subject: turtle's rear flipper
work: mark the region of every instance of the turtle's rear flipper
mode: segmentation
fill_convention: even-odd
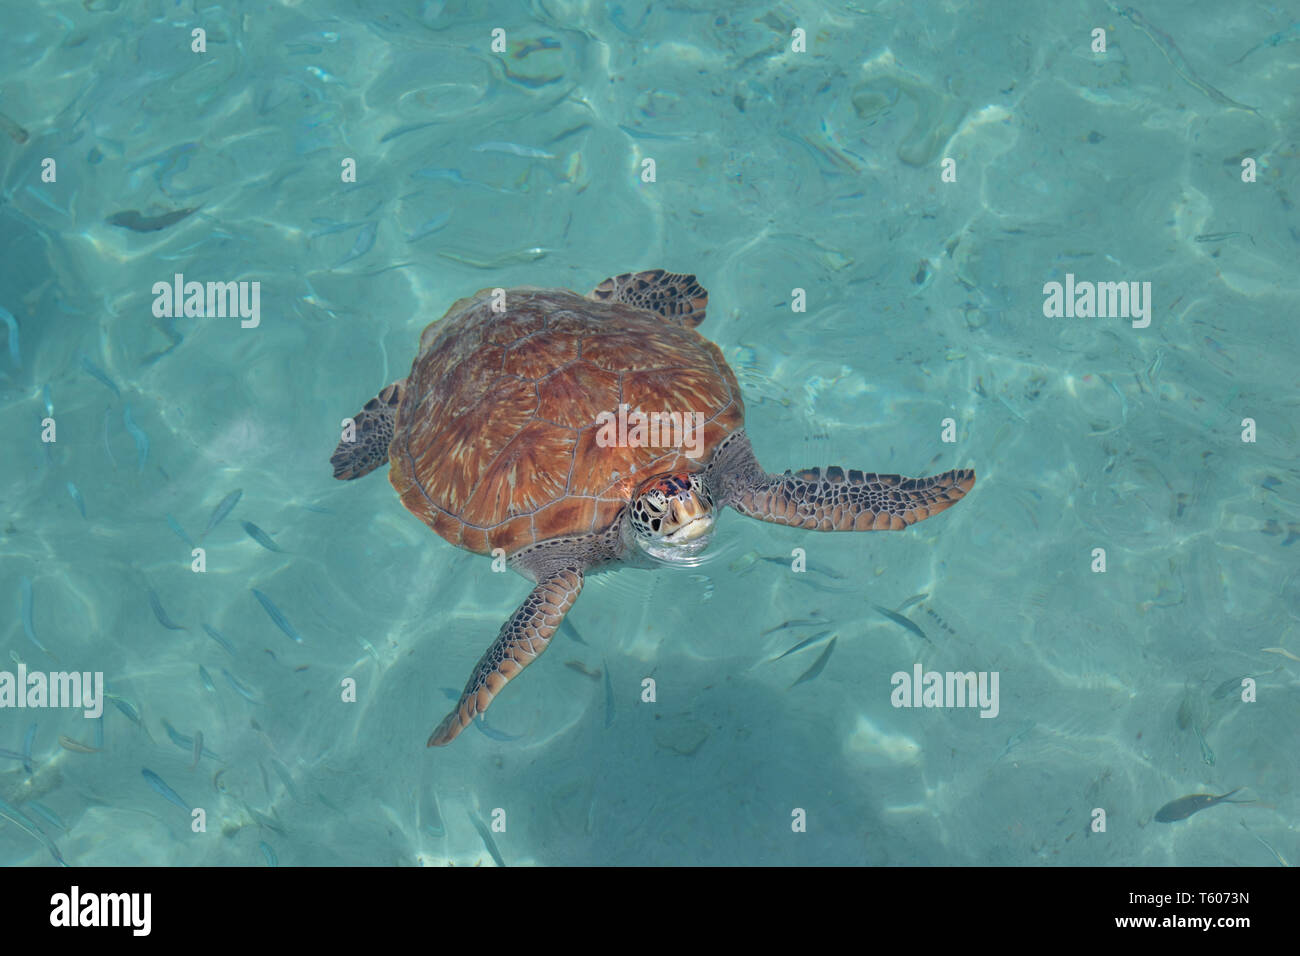
[[[335,478],[345,480],[359,478],[389,461],[389,446],[393,437],[397,407],[401,398],[402,381],[386,387],[352,418],[353,426],[344,425],[344,437],[337,446],[330,460]]]
[[[575,565],[555,571],[539,583],[502,628],[497,638],[478,663],[457,704],[430,736],[428,746],[440,746],[450,743],[476,716],[481,715],[504,686],[542,653],[582,589],[584,578],[581,568]]]
[[[654,312],[675,323],[692,328],[703,322],[709,294],[696,280],[696,276],[670,273],[660,268],[637,273],[627,273],[603,280],[588,296],[594,300],[603,301],[613,300]]]

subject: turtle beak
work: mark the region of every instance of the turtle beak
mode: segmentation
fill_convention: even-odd
[[[685,500],[676,497],[671,503],[670,520],[665,523],[677,529],[663,538],[666,543],[679,544],[695,541],[710,534],[714,525],[714,516],[711,508],[701,500],[700,495],[692,495]]]

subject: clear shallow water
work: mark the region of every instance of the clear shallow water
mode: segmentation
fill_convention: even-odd
[[[96,731],[74,711],[0,711],[0,747],[19,752],[33,719],[32,770],[0,757],[0,796],[32,815],[71,864],[264,864],[263,841],[283,865],[491,863],[469,815],[508,814],[496,841],[506,863],[1276,864],[1243,823],[1292,863],[1300,854],[1295,787],[1296,669],[1300,646],[1294,313],[1297,300],[1295,6],[1155,3],[1128,17],[1104,5],[991,4],[953,14],[945,4],[750,5],[719,16],[704,5],[486,4],[313,4],[210,7],[105,0],[2,15],[0,305],[15,315],[17,353],[0,354],[5,430],[0,644],[35,669],[57,667],[25,635],[22,578],[30,579],[32,632],[63,666],[96,671],[141,713],[142,727],[108,704],[99,754],[65,750],[59,735],[90,744]],[[527,584],[445,544],[405,511],[383,476],[339,484],[327,466],[341,419],[409,367],[422,327],[476,288],[528,284],[588,290],[608,274],[657,266],[696,273],[712,295],[703,333],[719,344],[743,381],[755,451],[770,470],[832,464],[915,475],[974,465],[980,481],[961,505],[900,535],[813,535],[723,515],[715,559],[693,569],[595,575],[569,618],[588,645],[566,635],[494,704],[488,723],[512,742],[468,731],[447,750],[423,742]],[[924,668],[1000,673],[1000,713],[891,707],[890,674]],[[261,282],[261,326],[226,318],[154,318],[152,286],[182,271],[190,279]],[[1151,282],[1152,322],[1044,317],[1044,285],[1078,280]],[[1240,786],[1269,807],[1220,806],[1174,825],[1151,822],[1169,799]],[[0,861],[49,865],[47,849],[11,823],[0,828]],[[825,627],[839,637],[822,674],[792,687],[820,651],[771,658]],[[145,766],[209,816],[204,835],[141,777]],[[1212,696],[1224,679],[1256,676],[1258,703]],[[182,220],[147,232],[108,222],[133,209],[144,220],[187,209]],[[297,645],[277,629],[250,590],[266,593],[304,638]],[[218,754],[199,763],[168,738],[163,719]],[[921,595],[906,611],[928,643],[876,612]],[[804,547],[811,571],[800,576],[769,560]],[[218,502],[239,488],[234,512],[199,540]],[[207,553],[200,575],[168,515]],[[58,442],[39,441],[48,386]],[[269,531],[284,554],[257,545],[239,522]],[[790,619],[826,619],[826,625],[761,633]],[[150,606],[151,589],[181,631],[164,628]],[[658,704],[637,702],[643,677],[658,681]],[[1108,811],[1108,833],[1087,833],[1092,808]],[[193,26],[208,30],[208,53],[188,51]],[[808,30],[807,53],[788,52],[793,27]],[[338,183],[344,157],[358,161],[358,183]],[[1108,53],[1090,52],[1092,28],[1107,29]],[[489,51],[492,28],[507,30],[507,54]],[[808,811],[808,833],[790,833],[794,807]],[[1241,182],[1241,158],[1257,160],[1257,182]],[[204,622],[233,643],[233,657],[203,632]],[[340,702],[343,679],[357,680],[358,702]],[[40,182],[43,158],[57,161],[57,182]],[[807,290],[807,312],[790,311],[793,288]],[[1107,573],[1092,574],[1093,548],[1106,549]],[[957,182],[940,181],[943,158],[956,159]],[[617,689],[611,722],[602,675]]]

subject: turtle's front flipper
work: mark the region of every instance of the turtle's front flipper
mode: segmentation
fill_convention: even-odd
[[[396,382],[386,387],[354,416],[355,433],[353,441],[340,440],[330,460],[335,478],[345,480],[358,478],[372,471],[389,460],[389,446],[393,437],[397,408],[400,401],[403,382]]]
[[[742,513],[763,521],[822,531],[900,530],[943,511],[962,498],[975,483],[975,472],[970,469],[955,470],[927,478],[911,478],[898,475],[883,475],[831,467],[823,473],[819,468],[768,476],[759,486],[745,491],[727,503]]]
[[[709,482],[719,503],[735,508],[740,513],[768,522],[821,531],[900,530],[943,511],[961,499],[976,483],[973,469],[952,470],[929,478],[912,478],[896,475],[883,475],[833,467],[773,475],[762,472],[743,433],[738,432],[729,437],[715,456]]]
[[[457,706],[444,719],[428,740],[428,747],[448,744],[478,715],[483,713],[503,687],[543,652],[581,591],[584,577],[580,567],[572,566],[557,570],[540,582],[502,628],[496,640],[477,664]]]

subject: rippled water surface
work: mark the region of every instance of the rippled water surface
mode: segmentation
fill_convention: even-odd
[[[69,709],[0,709],[0,863],[287,865],[682,863],[1275,865],[1300,858],[1294,752],[1300,629],[1297,385],[1297,10],[1284,4],[1076,3],[712,3],[190,3],[87,0],[0,12],[0,407],[6,438],[0,460],[0,669],[102,671],[110,694],[100,721]],[[720,347],[742,386],[753,447],[769,472],[831,465],[916,476],[973,466],[979,483],[954,509],[897,535],[818,535],[723,513],[709,557],[693,567],[594,574],[550,650],[447,749],[424,743],[528,583],[444,542],[406,511],[382,473],[338,483],[328,464],[343,419],[410,368],[423,328],[476,289],[528,285],[588,291],[607,276],[654,267],[695,274],[711,295],[701,332]],[[891,676],[922,671],[997,673],[998,709],[894,707]],[[155,301],[174,279],[259,283],[259,320],[161,315]],[[1047,283],[1138,283],[1130,316],[1047,316]],[[1263,805],[1221,805],[1170,825],[1153,815],[1175,797],[1235,789]],[[183,806],[202,808],[207,832],[194,833]]]

